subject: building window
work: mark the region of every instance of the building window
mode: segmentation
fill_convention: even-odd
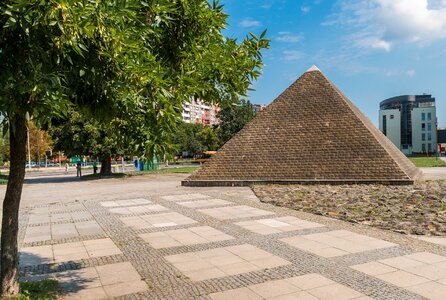
[[[422,130],[423,131],[427,130],[426,129],[426,124],[424,123],[421,124]]]
[[[428,152],[432,152],[432,147],[431,143],[428,143]]]
[[[394,115],[390,115],[390,119],[394,119]]]
[[[428,121],[431,121],[431,113],[429,113],[431,112],[427,113],[427,117]]]
[[[422,152],[426,152],[426,144],[422,144]]]
[[[430,123],[427,124],[427,129],[428,131],[432,131],[432,124]]]
[[[408,145],[402,145],[402,147],[405,151],[406,150],[408,149]]]
[[[428,137],[428,141],[431,141],[432,140],[432,136],[431,132],[428,132],[427,137]]]
[[[426,114],[424,113],[422,113],[422,121],[425,121],[426,117]]]
[[[387,135],[387,119],[386,117],[388,116],[384,115],[383,116],[383,131],[384,135]]]
[[[426,139],[426,134],[424,133],[422,133],[422,141],[425,141]]]

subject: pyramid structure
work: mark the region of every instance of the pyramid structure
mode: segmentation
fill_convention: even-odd
[[[219,150],[201,169],[182,182],[183,186],[243,186],[258,183],[324,183],[337,184],[362,183],[411,184],[421,176],[421,171],[413,165],[391,141],[377,129],[367,117],[316,67],[312,67],[306,72]]]

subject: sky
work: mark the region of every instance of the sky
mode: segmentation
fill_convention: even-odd
[[[242,39],[250,32],[258,35],[267,28],[267,36],[271,41],[270,49],[263,52],[265,66],[262,75],[253,85],[249,97],[252,103],[269,104],[285,89],[314,64],[318,66],[325,75],[341,89],[345,95],[369,117],[374,124],[378,125],[379,102],[392,96],[430,93],[436,98],[437,116],[440,128],[446,126],[446,0],[271,0],[221,0],[229,17],[225,36]]]

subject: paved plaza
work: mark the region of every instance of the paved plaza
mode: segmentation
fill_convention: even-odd
[[[407,236],[360,225],[353,224],[261,203],[249,188],[188,188],[180,186],[181,175],[162,175],[125,179],[114,179],[93,181],[33,182],[26,185],[20,217],[20,274],[22,280],[58,279],[63,299],[322,299],[444,299],[446,294],[446,240],[442,238]]]

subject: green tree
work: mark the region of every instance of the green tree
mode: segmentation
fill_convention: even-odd
[[[226,143],[230,139],[244,127],[248,123],[254,118],[256,114],[250,102],[245,100],[240,100],[239,103],[225,107],[219,113],[220,123],[218,127],[219,129],[219,136],[222,144]]]
[[[204,126],[201,131],[199,131],[196,137],[202,146],[202,151],[217,151],[221,143],[217,132],[219,130],[214,128]]]
[[[192,156],[199,152],[203,150],[203,145],[197,137],[200,132],[204,126],[201,124],[188,123],[180,122],[177,128],[176,133],[173,139],[173,143],[177,151],[186,151]]]
[[[3,297],[18,294],[18,260],[17,249],[18,213],[25,172],[27,119],[31,118],[38,125],[42,125],[54,118],[66,116],[70,106],[76,106],[84,115],[93,117],[103,124],[117,119],[116,136],[129,140],[129,145],[138,151],[143,151],[150,159],[155,152],[160,154],[170,147],[171,138],[180,115],[181,103],[192,97],[197,97],[207,101],[216,101],[226,105],[233,103],[243,96],[253,80],[259,76],[262,63],[261,50],[269,46],[263,34],[259,37],[252,35],[240,42],[223,36],[227,17],[221,5],[203,0],[154,0],[150,1],[128,0],[52,0],[48,1],[32,0],[5,0],[0,3],[0,63],[2,67],[0,75],[0,110],[5,126],[9,126],[11,157],[10,175],[3,205],[1,248],[1,292]]]
[[[71,157],[79,155],[85,155],[100,159],[101,163],[101,174],[107,174],[111,173],[111,156],[124,154],[124,150],[123,146],[119,144],[120,139],[115,136],[115,131],[113,130],[114,120],[106,125],[99,122],[93,119],[86,120],[78,111],[70,110],[67,117],[53,120],[53,124],[49,131],[52,139],[55,151],[63,151],[66,156]]]
[[[221,143],[218,134],[218,129],[200,124],[189,123],[181,122],[176,129],[176,133],[173,140],[174,147],[176,151],[187,151],[191,156],[203,151],[218,150]]]
[[[0,135],[0,162],[2,166],[10,159],[9,135],[8,131],[5,132],[6,136]],[[4,131],[2,130],[4,129],[0,127],[0,132]]]
[[[29,140],[31,160],[34,160],[40,166],[41,159],[44,159],[46,151],[52,149],[52,141],[48,134],[48,132],[37,127],[31,120],[28,124],[28,128]]]

